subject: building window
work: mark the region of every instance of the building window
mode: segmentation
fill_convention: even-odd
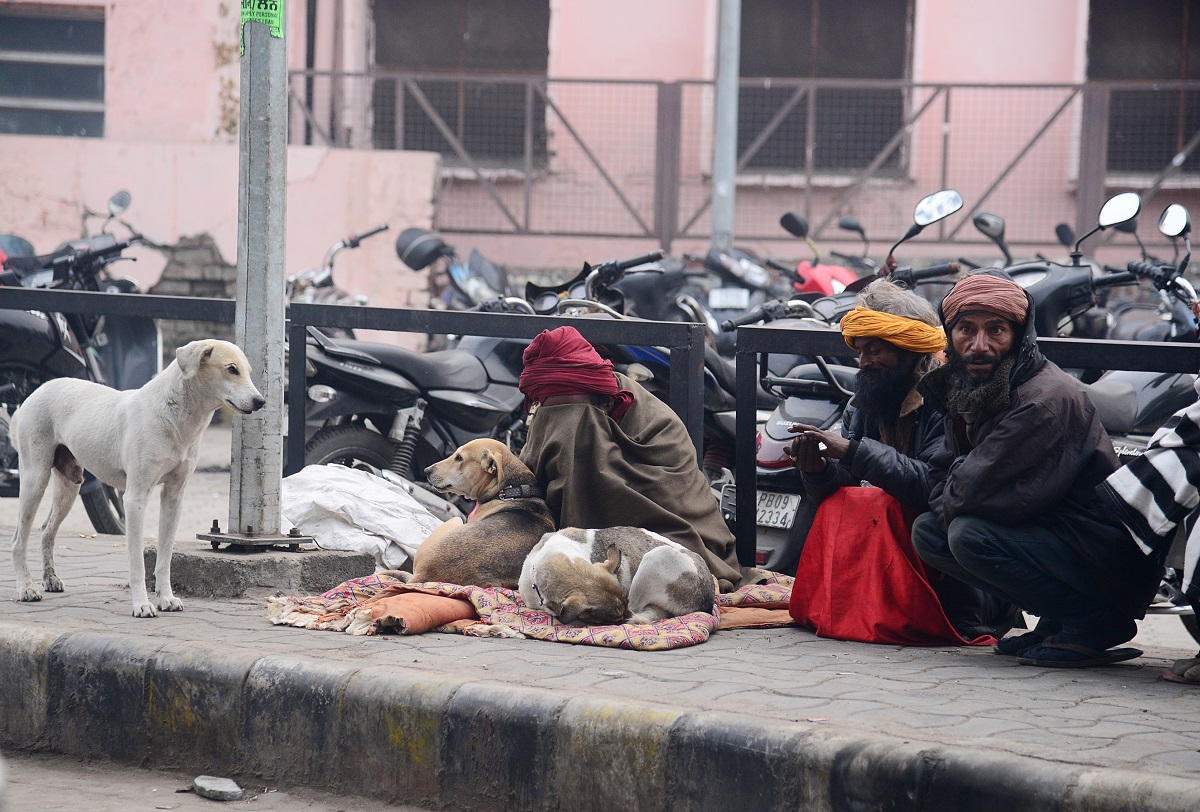
[[[1088,78],[1099,80],[1200,80],[1200,0],[1143,0],[1135,4],[1119,0],[1091,0],[1088,41]],[[1200,92],[1174,89],[1148,90],[1115,90],[1111,92],[1108,146],[1108,169],[1116,172],[1155,173],[1164,169],[1200,128]],[[1200,149],[1181,166],[1183,172],[1200,173]]]
[[[77,10],[59,12],[54,9],[0,6],[0,133],[102,137],[104,132],[104,21],[101,10],[95,13]]]
[[[530,110],[525,77],[543,79],[547,73],[549,14],[549,0],[391,0],[373,5],[376,68],[436,75],[416,82],[418,88],[448,130],[477,164],[486,167],[519,165],[524,158],[527,130],[532,140],[534,161],[544,166],[546,153],[545,104],[537,93],[532,94]],[[457,151],[418,99],[394,80],[378,78],[373,91],[374,131],[376,147],[440,151],[449,166],[462,164]],[[457,74],[495,76],[498,80],[472,81],[452,77]]]
[[[743,78],[902,79],[908,77],[911,0],[742,0],[740,74]],[[817,170],[838,173],[864,169],[899,131],[904,117],[904,94],[900,89],[820,89],[815,96],[814,163]],[[803,100],[787,115],[745,168],[769,171],[803,172],[805,166],[808,106]],[[738,126],[739,156],[744,154],[794,94],[794,87],[742,87],[739,97]],[[898,174],[901,169],[900,147],[895,148],[879,170],[883,174]]]

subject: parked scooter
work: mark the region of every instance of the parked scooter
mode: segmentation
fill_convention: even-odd
[[[78,377],[122,389],[139,388],[162,369],[161,335],[154,319],[10,310],[0,310],[0,496],[15,497],[19,492],[17,457],[8,434],[8,418],[31,392],[47,380],[60,377]],[[108,274],[109,265],[125,258],[122,253],[143,238],[135,232],[121,241],[108,231],[113,220],[130,206],[130,194],[120,190],[109,199],[107,217],[98,233],[65,243],[49,254],[37,256],[11,256],[3,262],[0,285],[100,292],[140,293],[135,282]],[[124,534],[124,509],[121,493],[87,473],[80,493],[87,515],[98,533]]]

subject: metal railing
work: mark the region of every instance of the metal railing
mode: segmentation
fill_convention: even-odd
[[[736,491],[735,530],[738,557],[743,565],[755,565],[756,539],[756,391],[760,370],[770,353],[782,353],[832,357],[854,357],[855,353],[846,344],[839,330],[795,330],[776,327],[749,326],[738,328],[736,339],[736,363],[735,486]],[[1045,338],[1039,338],[1038,343],[1046,357],[1063,367],[1132,370],[1178,373],[1200,370],[1200,344]]]
[[[667,347],[670,361],[670,405],[684,423],[699,455],[702,451],[703,421],[703,370],[704,328],[701,324],[540,316],[291,303],[287,328],[290,347],[305,347],[307,327],[335,327],[438,334],[474,335],[531,340],[544,330],[570,325],[593,343]],[[63,313],[234,323],[235,300],[151,295],[66,291],[0,286],[0,308]],[[303,465],[305,437],[305,408],[288,409],[287,475],[298,471]],[[289,352],[286,390],[289,405],[306,403],[305,352]]]
[[[1007,239],[1013,247],[1052,244],[1054,223],[1066,221],[1080,233],[1091,228],[1102,201],[1114,190],[1142,190],[1147,209],[1200,196],[1200,131],[1189,111],[1200,107],[1200,82],[1100,82],[1053,85],[984,85],[774,77],[741,81],[736,235],[745,240],[791,239],[778,225],[779,214],[791,208],[805,215],[819,241],[854,244],[857,239],[834,228],[839,215],[855,214],[874,239],[894,239],[906,230],[915,199],[940,187],[962,191],[968,207],[915,241],[929,245],[987,245],[968,223],[973,213],[986,208],[1008,218]],[[708,239],[714,86],[706,81],[563,80],[524,75],[296,71],[291,74],[292,142],[370,149],[425,149],[444,155],[435,224],[443,232],[648,238],[668,250],[677,239]],[[1161,188],[1179,177],[1186,179],[1166,197]]]

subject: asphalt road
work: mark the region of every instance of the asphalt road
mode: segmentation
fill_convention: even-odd
[[[219,802],[202,797],[189,790],[194,775],[124,767],[102,762],[83,762],[67,757],[48,754],[9,753],[4,756],[8,777],[5,794],[0,797],[0,812],[33,812],[86,809],[90,812],[153,812],[157,810],[205,810],[249,808],[258,812],[368,812],[373,809],[394,812],[425,812],[420,808],[409,806],[392,806],[378,800],[333,795],[309,790],[250,783],[242,785],[244,796],[241,801]]]

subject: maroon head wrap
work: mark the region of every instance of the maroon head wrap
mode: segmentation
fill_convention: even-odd
[[[526,409],[534,402],[540,402],[552,396],[587,393],[612,396],[616,402],[610,414],[618,421],[632,404],[633,396],[631,391],[618,389],[611,362],[600,357],[591,344],[572,326],[564,326],[551,330],[544,331],[533,340],[523,353],[524,368],[519,379],[519,389],[526,397]]]
[[[1028,314],[1029,303],[1023,288],[1014,281],[1005,277],[988,273],[969,275],[957,282],[941,303],[943,323],[949,328],[960,314],[972,311],[986,311],[994,313],[1019,325],[1025,324]]]

